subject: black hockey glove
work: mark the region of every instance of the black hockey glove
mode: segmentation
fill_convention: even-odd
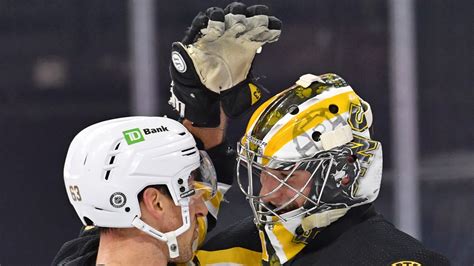
[[[228,5],[224,10],[213,6],[195,17],[182,42],[175,42],[172,46],[172,63],[170,67],[170,73],[173,81],[171,89],[171,98],[169,103],[179,112],[181,117],[189,119],[197,126],[214,127],[219,125],[220,103],[227,116],[236,117],[245,111],[259,100],[261,93],[258,85],[253,82],[253,78],[250,72],[254,57],[264,44],[277,41],[281,32],[281,21],[274,17],[268,16],[268,6],[258,5],[248,7],[241,3],[235,2]]]

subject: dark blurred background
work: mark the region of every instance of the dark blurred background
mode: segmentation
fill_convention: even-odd
[[[62,178],[62,169],[69,142],[79,130],[98,121],[133,114],[131,103],[130,3],[126,1],[106,0],[36,0],[32,1],[2,0],[0,4],[0,125],[2,140],[0,156],[0,165],[3,172],[0,193],[0,264],[49,264],[62,243],[76,236],[81,224],[67,198]],[[419,185],[421,237],[426,246],[446,255],[456,265],[472,265],[474,261],[474,189],[473,62],[472,1],[414,0],[415,12],[417,96],[420,180]],[[388,1],[371,0],[306,0],[302,1],[243,1],[249,5],[259,3],[269,5],[273,13],[283,21],[283,32],[279,42],[265,46],[255,63],[255,74],[261,76],[261,81],[272,94],[291,85],[304,73],[339,73],[372,106],[375,125],[374,138],[383,142],[385,167],[381,193],[376,203],[378,210],[394,222],[394,184],[398,181],[392,170],[392,135],[390,107],[389,54],[390,45]],[[199,1],[168,0],[155,2],[157,105],[156,114],[174,115],[167,105],[169,82],[168,71],[170,44],[180,39],[197,12],[211,6],[225,6],[229,1]],[[235,186],[229,193],[221,214],[217,231],[239,218],[250,214],[247,204]],[[249,114],[231,121],[228,141],[237,142]]]

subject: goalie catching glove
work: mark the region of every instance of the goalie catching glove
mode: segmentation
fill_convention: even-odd
[[[274,17],[268,16],[268,7],[263,5],[256,5],[248,7],[241,3],[233,2],[224,9],[212,7],[200,13],[195,17],[182,42],[175,42],[172,46],[172,62],[170,69],[172,80],[170,105],[179,112],[181,117],[188,119],[198,126],[209,127],[215,127],[219,125],[220,104],[228,117],[235,117],[241,114],[260,99],[261,95],[259,87],[254,83],[251,71],[252,63],[256,53],[264,44],[277,41],[281,32],[281,21]]]

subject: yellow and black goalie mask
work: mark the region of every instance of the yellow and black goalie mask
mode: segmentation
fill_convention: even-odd
[[[369,129],[372,123],[372,116],[370,105],[361,99],[343,79],[334,74],[314,75],[302,75],[295,85],[274,96],[259,107],[250,119],[245,134],[237,146],[238,151],[237,178],[240,189],[246,196],[251,206],[258,224],[265,224],[291,220],[298,217],[305,217],[338,209],[346,209],[371,202],[377,197],[379,191],[382,171],[382,151],[380,143],[371,139]],[[279,199],[277,205],[264,199],[277,195],[279,190],[287,190],[285,200]],[[271,189],[262,190],[262,178],[272,178],[273,185]],[[304,180],[299,180],[297,185],[293,182],[299,173],[304,173]]]

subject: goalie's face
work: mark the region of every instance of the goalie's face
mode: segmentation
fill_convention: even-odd
[[[278,214],[282,214],[294,210],[303,206],[310,192],[310,186],[308,186],[308,182],[311,176],[309,172],[304,170],[286,171],[272,169],[266,168],[261,172],[260,177],[261,188],[259,194],[262,198],[262,202],[264,203]],[[283,181],[288,178],[286,182]]]
[[[237,181],[241,190],[246,196],[250,204],[257,223],[262,224],[273,223],[277,221],[287,221],[295,218],[300,217],[317,205],[315,198],[311,196],[314,192],[314,181],[317,176],[315,169],[307,166],[315,164],[321,166],[323,161],[318,159],[292,161],[282,161],[275,158],[265,158],[241,145],[238,145],[238,162]],[[308,203],[311,207],[306,209]]]

